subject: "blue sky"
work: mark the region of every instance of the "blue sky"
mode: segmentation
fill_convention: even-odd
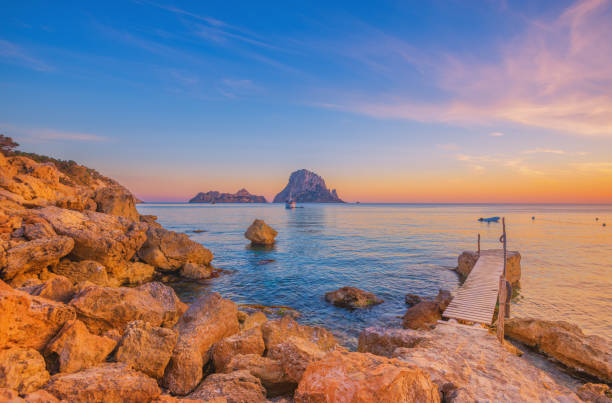
[[[291,171],[305,167],[319,173],[346,199],[368,201],[563,201],[612,202],[612,190],[592,190],[612,183],[612,98],[610,0],[547,2],[528,1],[338,2],[157,2],[141,1],[4,3],[0,42],[0,131],[17,139],[22,149],[77,160],[119,180],[144,200],[184,200],[201,190],[236,191],[240,186],[270,198],[283,187]],[[568,185],[592,189],[587,193],[567,190]],[[499,188],[500,177],[506,182],[505,191]]]

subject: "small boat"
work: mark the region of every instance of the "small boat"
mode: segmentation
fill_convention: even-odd
[[[496,216],[494,217],[482,218],[482,217],[478,219],[478,221],[483,222],[488,222],[486,223],[494,222],[498,222],[500,218],[501,217]]]
[[[287,200],[285,206],[286,209],[295,209],[296,207],[296,202],[293,200]]]

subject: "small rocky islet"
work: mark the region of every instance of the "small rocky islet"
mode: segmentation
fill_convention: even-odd
[[[164,229],[153,217],[138,214],[133,195],[118,183],[83,166],[33,155],[0,155],[0,401],[29,402],[338,402],[598,401],[609,401],[608,383],[612,382],[612,355],[609,342],[599,337],[583,335],[579,328],[563,322],[515,318],[506,321],[506,335],[536,349],[572,369],[587,373],[596,381],[571,390],[525,359],[508,343],[500,344],[490,330],[436,321],[452,296],[447,291],[426,299],[411,295],[402,328],[368,328],[362,331],[357,351],[349,351],[340,345],[332,333],[322,327],[302,325],[288,315],[271,321],[263,312],[245,312],[233,302],[216,293],[204,294],[188,305],[179,300],[173,289],[160,281],[170,275],[198,279],[213,275],[213,253],[185,235]],[[368,306],[379,299],[362,290],[347,288],[332,293],[339,304],[364,301]],[[249,234],[255,244],[273,242],[277,232],[261,221]],[[460,259],[460,272],[467,276],[470,256]],[[338,199],[335,192],[329,191],[330,199]]]

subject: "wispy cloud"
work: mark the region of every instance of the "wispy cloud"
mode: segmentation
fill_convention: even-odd
[[[493,137],[499,137],[504,136],[504,133],[500,132],[491,132],[489,135]]]
[[[39,142],[42,141],[67,141],[90,142],[105,142],[113,140],[108,137],[89,133],[68,131],[46,128],[25,128],[9,124],[0,124],[0,132],[20,140]]]
[[[5,61],[23,66],[38,71],[49,71],[53,70],[51,66],[39,59],[29,54],[19,46],[11,42],[0,39],[0,59],[4,59]]]
[[[529,155],[530,154],[549,154],[564,155],[568,153],[564,150],[556,149],[536,148],[534,149],[524,150],[520,153]]]

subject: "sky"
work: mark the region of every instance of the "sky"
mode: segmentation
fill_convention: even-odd
[[[317,173],[346,201],[377,202],[415,202],[612,203],[612,0],[546,1],[405,1],[267,2],[141,0],[93,2],[42,1],[12,2],[0,0],[3,18],[0,31],[0,133],[13,137],[23,150],[74,160],[116,179],[145,201],[185,201],[201,191],[235,192],[242,187],[271,199],[284,187],[291,172],[304,167]]]

